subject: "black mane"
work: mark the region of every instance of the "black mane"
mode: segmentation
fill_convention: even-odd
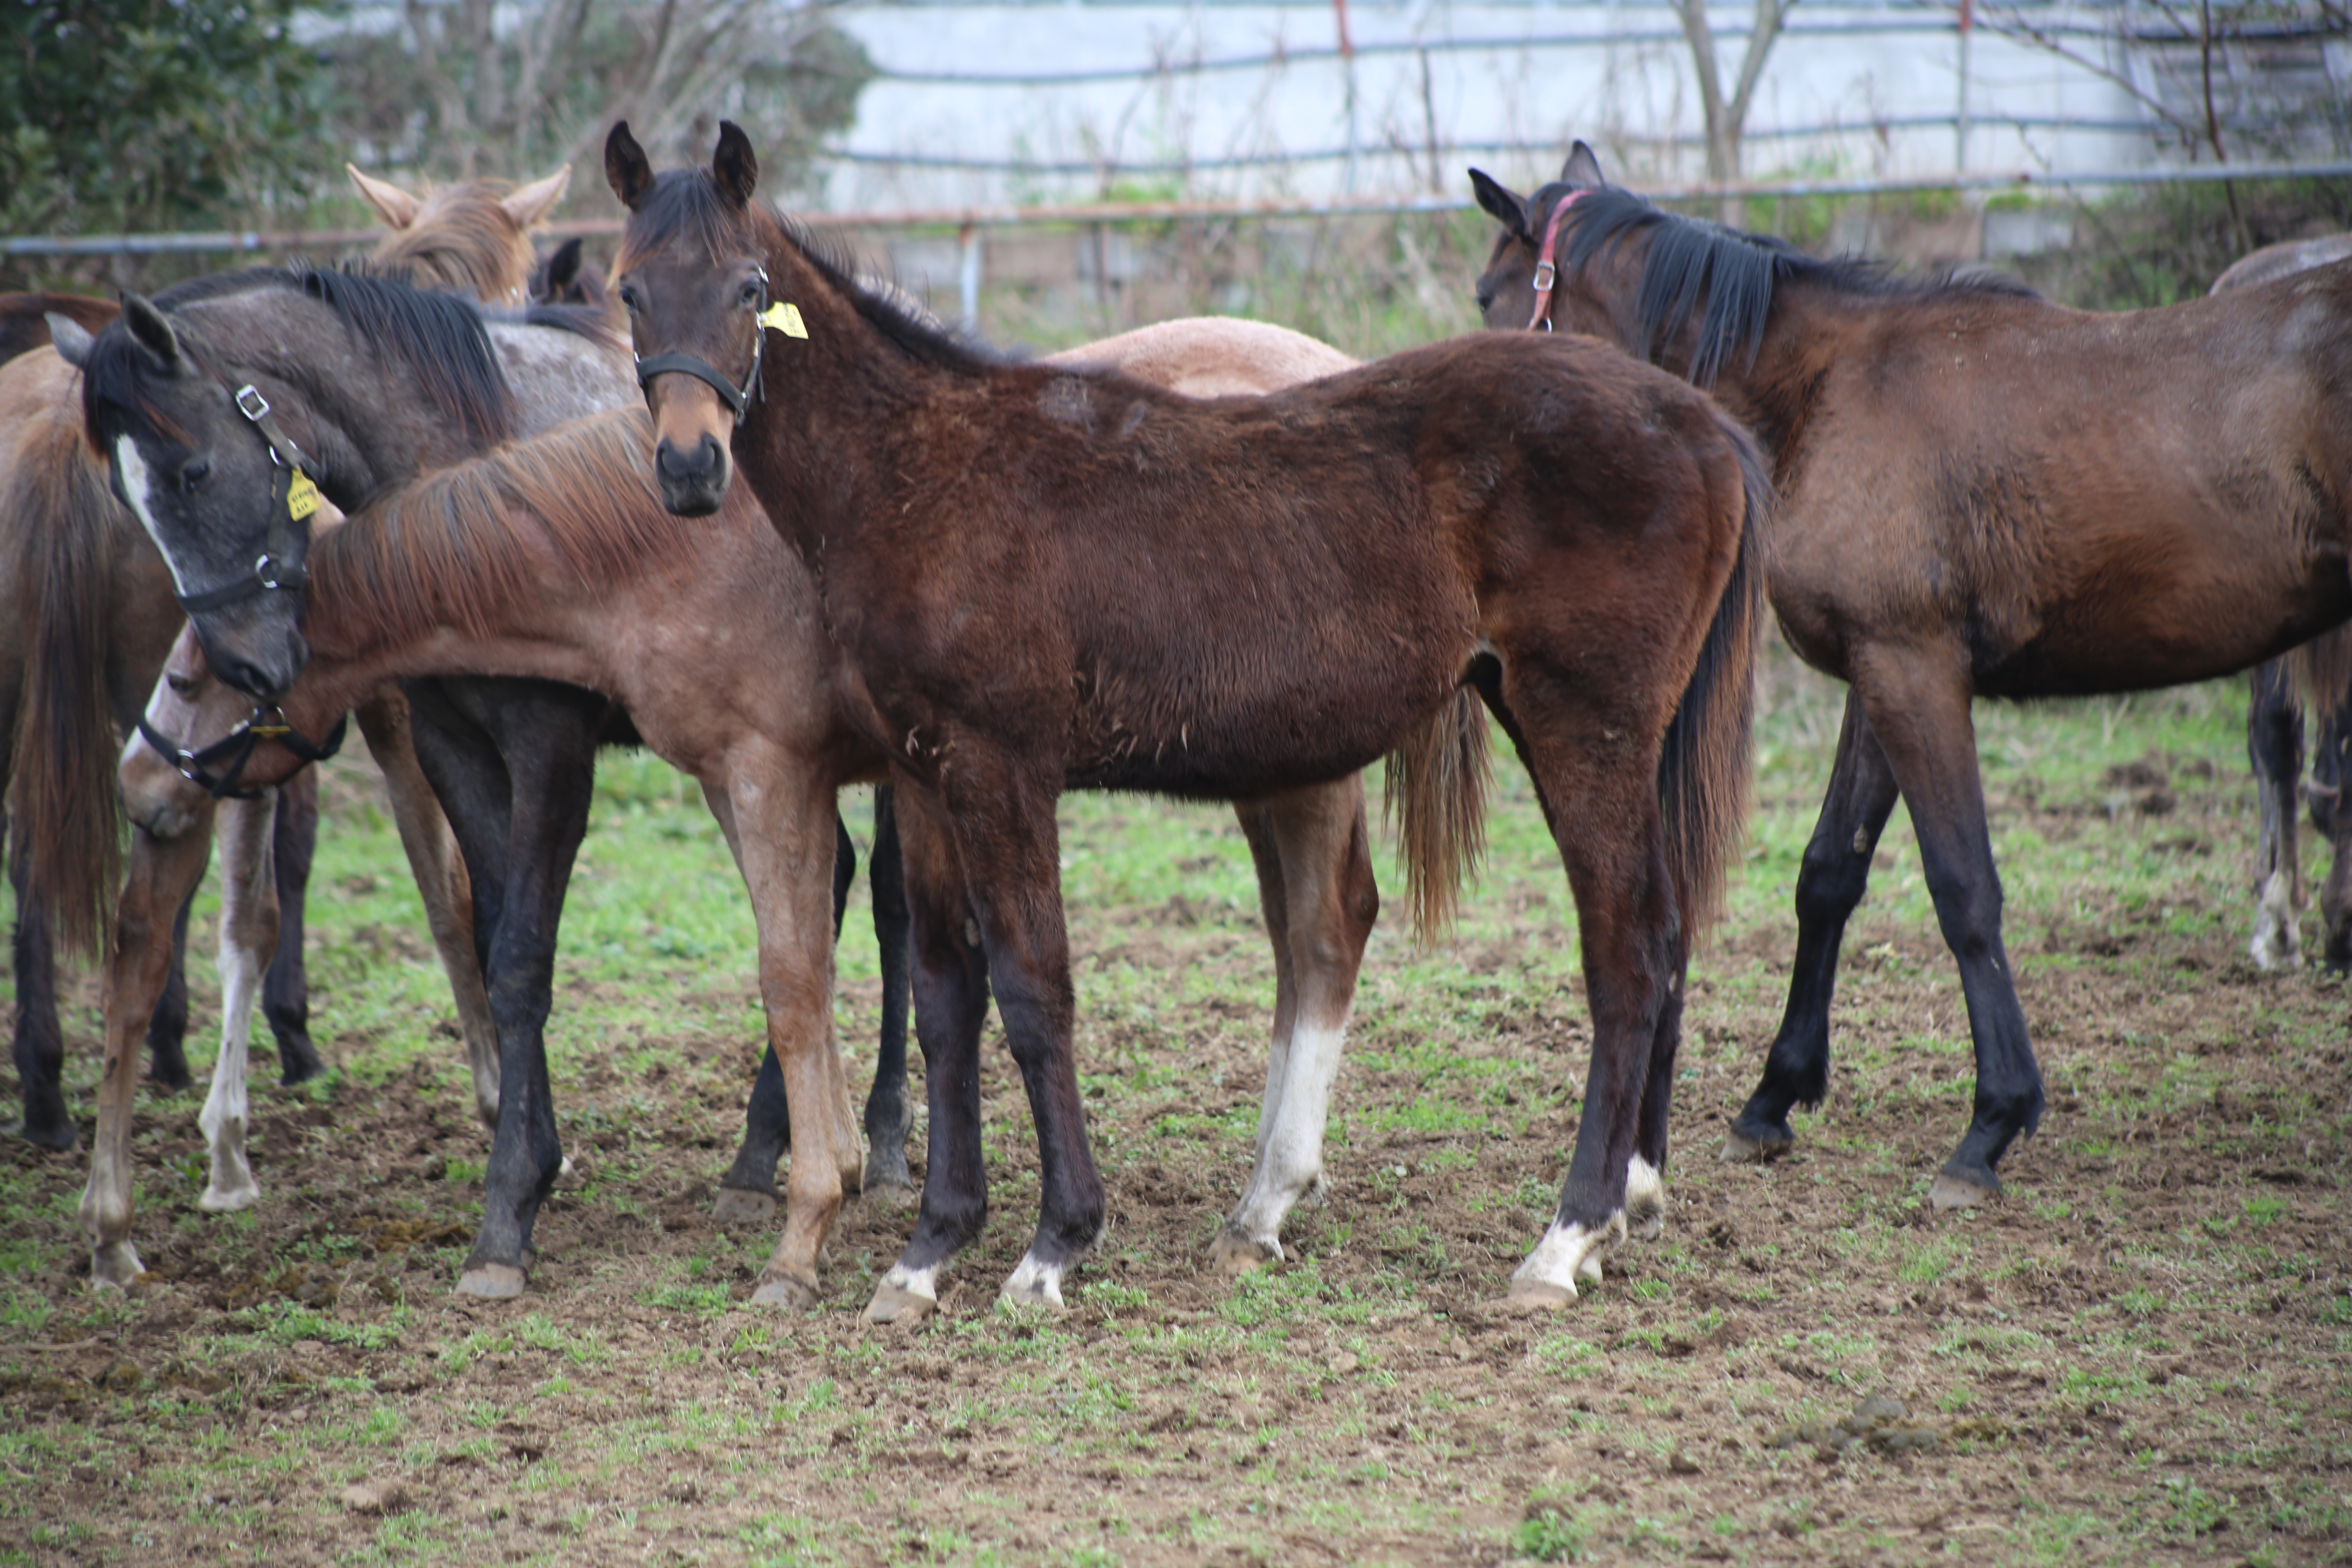
[[[854,258],[841,241],[814,233],[799,221],[772,207],[739,208],[730,203],[707,170],[683,167],[659,174],[631,217],[620,267],[625,271],[630,255],[659,249],[682,235],[690,237],[707,256],[715,257],[743,243],[742,226],[749,221],[755,243],[763,248],[770,236],[760,231],[768,225],[791,246],[887,341],[918,363],[969,373],[1003,362],[1000,355],[963,333],[910,310],[905,304],[868,287],[859,278]]]
[[[1643,229],[1654,231],[1643,261],[1636,309],[1643,357],[1654,359],[1660,344],[1682,330],[1704,293],[1705,302],[1689,374],[1694,384],[1708,387],[1735,352],[1754,362],[1780,281],[1795,278],[1845,292],[1878,297],[1934,295],[1950,292],[2033,298],[2036,292],[2019,280],[1997,274],[1900,276],[1878,261],[1854,258],[1815,259],[1779,239],[1664,211],[1631,191],[1607,187],[1587,191],[1570,214],[1564,268],[1578,270],[1601,248]],[[1540,189],[1531,205],[1548,213],[1570,187],[1557,184]]]
[[[509,438],[515,428],[514,401],[478,305],[464,297],[415,287],[399,279],[353,270],[321,268],[298,263],[282,268],[259,268],[211,276],[173,286],[154,297],[154,304],[171,315],[208,301],[266,289],[282,289],[320,300],[357,339],[412,370],[435,406],[474,440],[490,445]],[[154,414],[140,387],[144,357],[120,321],[98,336],[86,368],[85,406]],[[213,345],[200,331],[189,334],[199,358],[234,351],[232,344]]]

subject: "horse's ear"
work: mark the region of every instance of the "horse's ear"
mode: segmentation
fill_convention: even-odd
[[[90,332],[70,318],[53,312],[45,312],[44,317],[53,345],[63,359],[77,369],[86,369],[95,342]]]
[[[605,150],[605,170],[609,186],[626,208],[635,211],[654,184],[654,173],[646,153],[630,132],[626,121],[617,121],[608,135]]]
[[[756,187],[758,164],[747,135],[737,123],[722,120],[711,170],[720,191],[738,207],[747,205]]]
[[[1606,184],[1596,156],[1584,142],[1577,139],[1563,164],[1558,181],[1573,188],[1596,190],[1603,187]]]
[[[122,296],[122,319],[135,342],[168,369],[177,368],[182,359],[181,344],[171,319],[145,297],[126,291]]]
[[[553,301],[562,301],[577,284],[583,261],[583,239],[577,236],[568,239],[552,253],[546,265],[541,298]]]
[[[527,228],[542,219],[563,196],[572,173],[572,165],[567,163],[553,174],[519,188],[501,199],[500,205],[519,227]]]
[[[1530,242],[1529,216],[1525,199],[1505,187],[1475,167],[1468,170],[1479,206],[1501,223],[1515,238]]]
[[[347,173],[362,196],[389,227],[395,231],[406,230],[415,220],[425,205],[421,198],[388,182],[373,178],[347,162]]]

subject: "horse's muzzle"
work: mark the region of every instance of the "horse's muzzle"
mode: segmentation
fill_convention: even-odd
[[[656,446],[655,467],[664,505],[674,514],[690,517],[709,516],[719,510],[731,477],[730,460],[726,447],[712,435],[705,433],[693,449],[682,451],[666,437]]]

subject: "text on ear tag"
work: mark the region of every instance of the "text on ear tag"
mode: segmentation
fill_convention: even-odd
[[[320,503],[320,492],[306,472],[297,468],[289,479],[287,500],[289,519],[298,521],[307,519],[318,510]]]
[[[772,306],[759,316],[758,321],[762,327],[777,330],[793,338],[805,339],[809,336],[801,314],[793,303],[782,302]]]

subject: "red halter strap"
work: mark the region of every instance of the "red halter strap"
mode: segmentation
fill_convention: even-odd
[[[1562,221],[1571,207],[1589,192],[1580,189],[1569,191],[1556,205],[1547,223],[1534,275],[1535,307],[1529,324],[1530,330],[1552,331],[1552,299],[1558,274],[1556,262]]]

